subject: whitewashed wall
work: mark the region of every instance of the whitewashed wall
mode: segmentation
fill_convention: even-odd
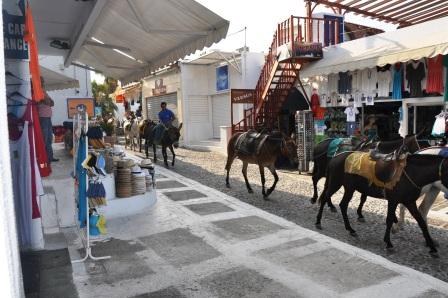
[[[39,56],[39,61],[40,65],[58,73],[60,73],[64,75],[78,80],[81,87],[47,92],[52,99],[53,99],[55,103],[52,120],[53,125],[62,125],[63,122],[68,120],[67,103],[67,98],[88,98],[93,97],[91,88],[90,71],[76,66],[71,66],[67,68],[63,67],[64,62],[62,56]]]

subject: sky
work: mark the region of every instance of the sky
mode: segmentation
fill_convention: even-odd
[[[233,51],[244,46],[245,42],[245,37],[244,30],[239,33],[234,33],[246,28],[246,44],[251,52],[267,52],[278,24],[287,19],[292,15],[297,16],[305,16],[305,3],[301,0],[202,0],[195,0],[230,22],[227,38],[218,43],[211,46],[210,49],[219,49],[223,51]],[[386,31],[394,30],[396,26],[387,24],[351,14],[347,14],[345,20],[351,22],[382,29]],[[92,80],[102,83],[102,75],[92,74]],[[314,12],[330,11],[321,5],[316,8]],[[205,51],[205,48],[196,52],[199,53]]]

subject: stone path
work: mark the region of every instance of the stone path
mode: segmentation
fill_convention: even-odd
[[[158,179],[157,183],[158,201],[152,209],[136,216],[110,220],[107,225],[110,241],[97,243],[93,249],[94,256],[111,255],[111,260],[73,264],[74,282],[80,297],[373,297],[448,297],[448,284],[423,273],[392,263],[384,258],[299,226],[277,216],[270,214],[206,186],[157,166]],[[71,259],[78,259],[80,243],[75,230],[67,228],[64,232],[68,240]]]

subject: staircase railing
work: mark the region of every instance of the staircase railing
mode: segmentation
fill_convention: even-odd
[[[265,57],[265,63],[261,71],[255,90],[255,99],[254,106],[245,110],[243,119],[237,123],[233,125],[233,131],[246,131],[255,127],[258,114],[260,113],[265,100],[269,100],[269,93],[265,92],[266,88],[269,88],[272,82],[272,75],[274,64],[277,68],[278,54],[279,56],[278,48],[284,45],[286,45],[292,56],[293,56],[300,44],[313,42],[320,43],[324,46],[328,46],[338,44],[340,40],[339,36],[341,32],[341,22],[337,19],[313,18],[292,16],[278,25],[277,29],[273,36],[273,40]]]

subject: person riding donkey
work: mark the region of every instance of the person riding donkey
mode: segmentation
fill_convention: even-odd
[[[167,108],[167,103],[162,101],[161,106],[161,110],[158,114],[159,122],[156,126],[153,131],[152,137],[152,141],[157,144],[158,144],[163,136],[163,134],[176,118],[173,112]]]

